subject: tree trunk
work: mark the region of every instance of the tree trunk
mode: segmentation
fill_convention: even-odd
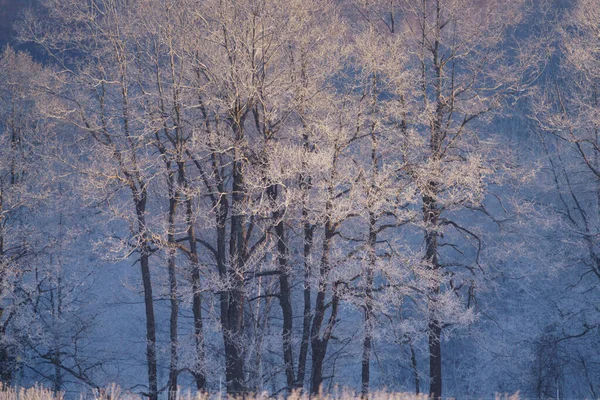
[[[439,285],[431,290],[428,301],[428,336],[430,368],[429,372],[430,382],[430,397],[434,400],[441,399],[442,391],[442,370],[441,337],[441,324],[435,315],[436,311],[436,296],[439,295],[440,289]],[[426,236],[425,238],[426,250],[425,260],[429,263],[430,270],[436,271],[440,268],[437,251],[438,249],[438,231],[440,211],[433,196],[427,195],[423,197],[423,206],[424,220],[426,227]],[[436,193],[436,185],[432,181],[429,185],[428,190],[432,193]]]
[[[377,233],[375,227],[376,222],[375,217],[371,211],[369,214],[369,231],[368,244],[369,258],[365,273],[365,286],[364,323],[365,335],[363,341],[362,369],[361,374],[361,392],[363,396],[367,396],[369,391],[370,377],[370,357],[371,353],[373,324],[372,320],[373,306],[373,289],[374,271],[376,260],[375,247],[377,239]]]
[[[373,328],[372,323],[373,297],[372,293],[373,277],[373,272],[370,268],[367,272],[366,283],[367,287],[366,287],[364,312],[365,318],[364,323],[365,335],[363,341],[363,347],[361,375],[361,392],[363,396],[367,396],[369,391],[370,377],[370,360],[372,341],[372,330]]]
[[[183,162],[178,162],[179,178],[179,183],[183,186],[186,191],[186,212],[187,234],[190,251],[190,256],[192,267],[192,272],[191,276],[192,280],[193,299],[192,306],[194,325],[194,334],[196,350],[196,363],[193,374],[198,392],[206,390],[206,376],[204,362],[205,357],[203,327],[202,314],[202,295],[201,290],[200,267],[197,242],[195,233],[193,213],[193,201],[189,190],[189,186],[185,174],[185,167]]]
[[[245,393],[245,376],[244,365],[241,348],[242,344],[241,339],[243,316],[243,295],[242,290],[237,289],[228,292],[228,302],[229,304],[227,317],[229,321],[228,328],[224,333],[226,364],[226,377],[227,391],[228,395],[239,396]]]
[[[145,245],[140,258],[143,285],[144,291],[144,299],[146,319],[147,359],[148,372],[149,392],[148,396],[150,400],[158,400],[157,366],[156,353],[156,334],[152,288],[149,264],[149,247]]]
[[[297,377],[295,387],[299,388],[303,387],[306,374],[306,368],[308,351],[310,343],[310,335],[312,315],[311,304],[311,284],[310,280],[311,270],[309,259],[312,248],[314,228],[310,223],[305,222],[304,227],[304,284],[303,297],[304,301],[303,318],[303,330],[299,356]],[[304,208],[303,213],[306,219],[307,212]]]
[[[300,186],[302,190],[302,213],[304,241],[303,249],[304,271],[304,283],[303,298],[304,302],[303,315],[303,326],[302,337],[299,355],[297,375],[295,385],[296,388],[303,388],[305,379],[308,351],[310,343],[310,336],[312,315],[311,292],[311,267],[309,258],[312,250],[314,231],[315,228],[309,221],[308,201],[309,191],[311,187],[311,176],[303,175],[300,180]],[[307,133],[303,133],[303,148],[306,153],[310,150],[309,137]],[[303,169],[307,167],[303,163]]]
[[[204,371],[204,360],[205,356],[204,347],[203,324],[202,317],[202,297],[200,285],[200,269],[197,260],[192,264],[192,272],[193,306],[194,329],[194,333],[196,349],[196,355],[197,359],[195,369],[193,374],[196,381],[196,386],[198,391],[204,391],[206,388],[206,375]]]
[[[178,315],[179,307],[178,290],[176,270],[176,251],[174,247],[175,243],[175,218],[178,202],[174,182],[174,173],[171,169],[171,163],[167,161],[167,167],[169,191],[168,235],[167,240],[170,247],[167,249],[169,253],[168,258],[168,273],[169,285],[170,307],[170,352],[169,377],[167,389],[169,400],[175,400],[177,395],[178,385]]]
[[[433,320],[429,322],[428,330],[429,354],[430,376],[430,398],[433,400],[441,399],[442,393],[442,365],[441,340],[441,329],[440,325],[437,321]]]
[[[316,338],[311,340],[312,348],[312,358],[311,379],[310,394],[314,396],[319,394],[322,389],[323,373],[323,364],[326,352],[325,345],[321,339]]]
[[[445,101],[442,96],[443,84],[443,62],[440,58],[439,52],[442,20],[441,15],[442,10],[440,0],[436,0],[436,8],[434,40],[432,52],[435,75],[434,83],[436,112],[431,125],[430,144],[431,158],[438,161],[442,158],[443,136],[442,132],[444,107]],[[430,379],[430,396],[432,400],[442,399],[442,370],[441,337],[441,323],[435,315],[436,299],[440,292],[440,284],[436,284],[429,295],[428,304],[429,313],[428,318],[428,336],[430,369],[429,373]],[[427,184],[426,192],[423,198],[423,214],[426,230],[425,240],[426,250],[425,259],[433,271],[439,270],[440,266],[438,258],[438,237],[439,219],[441,211],[436,200],[439,190],[436,182],[432,181]]]
[[[279,220],[275,228],[277,237],[277,245],[279,257],[280,275],[279,274],[280,293],[279,298],[282,310],[283,321],[282,334],[283,353],[288,392],[294,387],[295,378],[294,369],[294,363],[292,347],[293,313],[291,298],[291,290],[289,282],[288,248],[285,236],[285,230],[283,222]],[[275,218],[280,219],[279,213],[276,213]]]
[[[410,346],[411,360],[411,367],[413,371],[415,383],[415,394],[418,395],[420,394],[420,380],[417,362],[417,360],[414,348],[411,342],[409,345]]]
[[[228,291],[227,314],[227,329],[223,331],[225,343],[227,394],[238,396],[245,392],[245,379],[244,362],[242,354],[242,340],[245,296],[244,288],[245,240],[245,224],[244,209],[246,197],[243,176],[243,156],[241,146],[241,142],[243,138],[243,121],[238,121],[233,124],[236,142],[234,149],[232,192],[230,242],[230,261],[231,267],[228,273],[228,277],[233,287]]]
[[[138,199],[136,193],[134,193],[137,218],[138,220],[138,233],[141,239],[140,262],[144,294],[144,298],[146,321],[146,350],[149,390],[148,396],[150,400],[158,400],[157,364],[156,355],[156,329],[150,268],[149,263],[150,245],[146,230],[145,212],[147,195],[145,189],[141,189]]]
[[[217,244],[217,266],[220,278],[225,282],[228,278],[226,248],[226,237],[227,233],[226,224],[228,214],[229,206],[223,181],[218,173],[218,169],[215,164],[214,169],[215,175],[219,177],[219,181],[217,184],[219,195],[219,201],[216,218]],[[226,388],[228,393],[232,393],[240,389],[237,387],[233,387],[233,380],[238,374],[234,373],[236,366],[231,364],[235,354],[235,350],[232,350],[232,346],[229,331],[229,305],[230,291],[222,290],[219,295],[220,309],[220,318],[225,352],[226,382]],[[213,160],[217,159],[213,153]]]
[[[325,225],[325,235],[323,245],[323,251],[321,260],[319,284],[311,330],[312,367],[311,372],[311,382],[310,393],[314,395],[320,392],[323,379],[323,364],[326,354],[329,340],[331,336],[337,317],[339,300],[334,283],[330,318],[322,334],[321,329],[325,316],[326,307],[325,302],[325,298],[327,290],[327,281],[330,270],[330,258],[331,242],[335,232],[334,224],[328,219]],[[327,207],[327,213],[331,208],[330,201]]]
[[[57,328],[55,331],[55,345],[53,358],[54,368],[53,391],[55,396],[58,396],[62,389],[63,383],[63,372],[60,366],[62,362],[61,357],[61,333]],[[53,309],[52,309],[54,320],[55,318],[54,324],[58,324],[58,320],[62,319],[62,308],[63,310],[62,302],[63,300],[61,271],[58,272],[56,291],[56,305],[53,304]],[[51,293],[51,302],[54,303],[53,294],[53,290]],[[62,216],[61,218],[61,225],[62,223]]]
[[[332,333],[336,321],[339,304],[339,298],[337,294],[335,294],[336,288],[335,287],[331,305],[331,314],[326,328],[321,339],[317,331],[316,336],[311,339],[312,355],[311,385],[310,390],[311,395],[315,395],[319,393],[322,388],[323,378],[323,367],[324,361],[327,351],[328,343]],[[323,294],[321,297],[324,299],[324,292],[317,294],[317,304],[319,304],[319,311],[315,311],[315,319],[319,315],[324,315],[324,308],[321,308],[322,302],[319,295]],[[315,326],[313,321],[313,328],[320,325],[318,322]]]
[[[174,249],[169,249],[170,253],[168,263],[169,286],[170,304],[170,359],[169,367],[168,396],[169,400],[175,400],[178,387],[178,316],[179,302],[177,290],[177,281],[175,267],[175,253]]]

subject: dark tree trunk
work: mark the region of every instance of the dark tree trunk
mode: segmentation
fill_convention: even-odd
[[[169,285],[170,307],[170,352],[169,377],[167,389],[169,400],[175,400],[177,395],[178,379],[178,317],[179,307],[178,290],[176,266],[176,251],[174,247],[175,243],[175,219],[178,203],[174,180],[174,173],[171,169],[171,163],[167,162],[166,166],[168,175],[169,199],[168,232],[167,241],[170,246],[168,249],[168,273]]]
[[[168,389],[168,396],[169,400],[175,400],[178,386],[178,319],[179,301],[177,291],[177,281],[175,269],[175,252],[172,248],[168,250],[173,254],[169,255],[168,265],[170,304],[170,356]]]
[[[430,398],[433,400],[441,399],[442,393],[442,368],[441,337],[441,329],[440,325],[437,321],[433,320],[429,322],[429,332],[428,334],[429,350],[430,380]]]
[[[244,288],[245,241],[246,237],[244,209],[246,199],[243,175],[243,153],[241,148],[243,136],[243,121],[234,122],[235,139],[233,167],[231,205],[232,210],[230,236],[230,261],[231,267],[227,275],[232,284],[232,289],[228,291],[227,312],[227,329],[223,330],[225,344],[227,392],[231,395],[240,395],[246,392],[242,341],[245,297]]]
[[[329,219],[325,225],[325,235],[323,243],[323,251],[321,261],[319,283],[314,312],[311,330],[311,339],[312,359],[311,380],[310,393],[314,395],[319,393],[323,380],[323,365],[327,350],[329,340],[333,332],[333,329],[336,321],[339,302],[336,285],[334,283],[331,305],[331,312],[330,317],[326,326],[321,334],[321,329],[324,321],[326,308],[325,302],[325,298],[328,286],[327,281],[330,270],[330,258],[331,242],[335,232],[335,226]],[[331,204],[328,203],[327,212],[331,210]]]
[[[338,286],[339,282],[332,283],[332,298],[329,306],[331,309],[329,319],[322,333],[321,332],[327,306],[325,304],[325,298],[327,291],[331,268],[330,257],[332,242],[338,227],[338,222],[333,221],[331,216],[333,205],[332,200],[334,197],[334,183],[336,179],[337,158],[340,150],[336,148],[332,162],[332,167],[329,186],[327,190],[328,199],[326,203],[325,210],[326,220],[324,230],[324,234],[320,264],[318,288],[312,323],[311,332],[312,365],[311,376],[311,385],[310,390],[311,394],[318,394],[321,389],[323,378],[323,365],[327,350],[328,344],[334,329],[336,323],[339,304]]]
[[[12,383],[14,371],[14,361],[13,357],[11,357],[9,349],[3,344],[0,344],[0,382],[5,385],[9,385]],[[4,335],[2,333],[2,338]]]
[[[318,333],[311,339],[312,357],[311,382],[310,393],[313,395],[317,395],[322,388],[323,378],[323,368],[328,346],[337,316],[339,304],[339,299],[338,295],[334,293],[332,301],[330,318],[324,333],[322,337],[318,337]],[[321,311],[315,311],[315,318],[322,313]],[[317,303],[320,304],[319,299],[320,292],[317,296]],[[334,292],[337,290],[334,287]],[[324,308],[322,314],[324,315]]]
[[[321,339],[312,339],[312,357],[311,382],[310,391],[311,395],[318,395],[322,389],[323,375],[323,364],[326,352],[325,346]]]
[[[364,309],[365,317],[365,335],[363,341],[363,346],[361,378],[361,392],[363,396],[368,396],[370,380],[370,361],[372,341],[372,316],[373,304],[372,306],[373,298],[372,292],[373,278],[373,273],[371,269],[367,270],[366,284],[367,286],[365,296],[366,296]]]
[[[58,396],[62,389],[64,379],[61,367],[62,360],[61,359],[61,350],[60,337],[57,331],[55,339],[56,340],[53,358],[54,370],[53,391],[55,396]],[[56,319],[62,319],[62,303],[63,299],[62,288],[62,280],[60,273],[57,279],[56,296],[56,305],[53,304],[53,312]],[[53,292],[51,292],[52,303],[54,303],[53,296]],[[61,225],[62,223],[62,216],[61,218]]]
[[[201,290],[200,267],[197,242],[194,225],[193,208],[193,201],[192,196],[189,192],[189,184],[187,178],[184,164],[180,161],[178,164],[178,180],[180,185],[184,187],[186,194],[186,213],[187,235],[189,247],[189,254],[192,266],[192,272],[191,276],[193,296],[192,306],[194,326],[194,335],[196,351],[196,364],[192,373],[196,382],[197,391],[204,391],[206,388],[206,374],[204,371],[204,361],[205,357],[203,327],[202,314],[202,295]]]
[[[373,291],[374,271],[376,260],[375,248],[377,239],[377,233],[375,225],[376,221],[374,214],[370,211],[369,216],[369,230],[368,243],[369,258],[367,267],[365,273],[365,293],[364,316],[365,334],[363,342],[362,367],[361,376],[361,392],[363,396],[368,396],[370,380],[370,358],[371,354],[373,322],[372,320],[373,308]]]
[[[295,385],[296,388],[303,388],[306,374],[307,359],[310,342],[311,323],[312,319],[311,288],[311,267],[309,258],[312,250],[314,230],[315,228],[309,221],[308,201],[309,191],[311,187],[311,178],[307,175],[303,175],[300,180],[300,187],[302,190],[302,213],[304,242],[303,249],[304,271],[304,283],[303,298],[304,302],[303,313],[303,325],[302,336],[299,355],[297,375]],[[303,148],[306,153],[310,150],[309,134],[303,133]],[[303,163],[303,168],[307,167]]]
[[[235,353],[230,335],[230,322],[229,318],[230,298],[230,292],[225,290],[220,292],[219,296],[220,306],[220,319],[222,330],[225,354],[226,384],[227,393],[237,393],[241,388],[235,384],[234,380],[239,374],[234,372],[237,367],[234,365]],[[217,265],[220,277],[223,281],[228,279],[227,261],[226,251],[227,233],[226,224],[229,207],[225,191],[224,183],[221,179],[217,185],[220,197],[220,202],[216,218],[217,228]],[[217,172],[216,166],[214,171]],[[214,155],[212,159],[216,159]]]
[[[441,399],[442,391],[442,362],[441,343],[440,339],[442,330],[441,325],[436,316],[436,297],[440,292],[440,286],[435,286],[429,295],[428,304],[429,313],[428,318],[428,332],[429,354],[430,367],[429,371],[430,383],[430,397],[434,400]],[[426,250],[425,260],[429,263],[429,268],[435,271],[440,268],[437,251],[438,251],[438,231],[440,211],[433,196],[428,195],[423,197],[423,205],[424,221],[426,225],[426,236],[425,238]],[[433,182],[429,184],[428,190],[432,193],[436,193],[436,186]]]
[[[282,310],[283,322],[282,332],[283,352],[287,385],[288,391],[291,391],[294,386],[295,381],[293,353],[292,348],[293,314],[291,299],[291,290],[289,282],[288,248],[285,236],[285,229],[283,221],[279,221],[275,227],[277,238],[278,257],[280,269],[279,281],[280,289],[279,298]],[[276,220],[281,218],[279,213],[275,213]]]
[[[178,287],[176,265],[176,255],[175,224],[176,214],[179,203],[179,192],[176,187],[175,182],[175,172],[172,168],[172,156],[168,153],[163,141],[170,137],[166,119],[163,122],[163,128],[164,138],[160,137],[158,131],[155,132],[156,140],[156,145],[162,157],[165,161],[169,199],[168,230],[167,236],[168,252],[168,259],[167,261],[168,271],[170,306],[169,330],[170,342],[170,351],[169,374],[167,389],[168,399],[173,400],[177,398],[178,382],[178,320],[179,308]],[[157,67],[156,72],[156,82],[160,97],[160,109],[162,114],[166,115],[163,93],[163,86]],[[176,144],[177,150],[180,150],[181,140],[180,130],[177,129]]]
[[[303,315],[303,324],[302,339],[300,349],[297,375],[295,387],[299,388],[303,387],[306,374],[306,368],[308,351],[310,343],[310,335],[312,315],[311,292],[311,284],[310,280],[311,270],[309,259],[312,248],[314,228],[310,223],[305,222],[304,227],[304,283],[303,298],[304,302]],[[304,208],[303,214],[306,221],[307,216],[307,212]]]
[[[442,132],[445,102],[442,95],[443,85],[443,62],[440,58],[440,40],[442,26],[440,1],[436,0],[436,9],[434,39],[432,52],[435,75],[434,85],[436,110],[434,119],[431,124],[430,142],[431,158],[437,161],[441,160],[444,136]],[[428,305],[429,312],[428,319],[428,334],[430,369],[429,373],[430,379],[430,397],[434,400],[441,399],[442,391],[442,383],[441,324],[436,316],[436,298],[440,292],[440,288],[438,284],[429,294]],[[432,270],[437,271],[440,267],[438,256],[438,237],[439,219],[441,211],[436,200],[439,190],[437,184],[433,181],[428,183],[423,200],[423,216],[426,229],[425,241],[426,249],[425,259]]]
[[[192,274],[193,306],[194,333],[196,349],[196,355],[197,359],[195,369],[193,374],[196,381],[196,386],[198,391],[204,391],[206,388],[206,375],[204,371],[204,358],[205,358],[204,343],[202,313],[202,297],[200,281],[200,269],[195,236],[193,225],[190,223],[188,231],[192,261]],[[192,211],[191,200],[188,200],[187,212],[189,218]]]
[[[196,357],[197,357],[195,369],[193,375],[196,382],[197,391],[204,391],[206,388],[206,375],[204,371],[204,360],[205,356],[204,347],[203,324],[202,317],[202,298],[200,286],[200,274],[198,264],[192,265],[192,276],[193,302],[194,333],[196,349]]]
[[[411,367],[413,372],[415,383],[415,394],[418,395],[420,394],[420,380],[418,368],[416,355],[412,343],[409,344],[410,347],[411,359]]]
[[[226,377],[227,391],[228,395],[237,396],[241,395],[245,393],[245,375],[241,347],[242,346],[241,337],[243,317],[243,295],[242,290],[236,289],[228,293],[229,308],[227,317],[229,321],[228,328],[224,333],[225,350],[226,358]]]
[[[146,321],[146,350],[149,390],[148,396],[150,400],[158,400],[157,364],[156,355],[156,330],[150,267],[149,263],[150,245],[146,230],[146,225],[145,212],[147,195],[145,189],[141,189],[139,195],[134,193],[137,218],[138,220],[138,233],[141,238],[140,261],[141,270],[144,293],[144,298]]]
[[[152,288],[149,264],[149,258],[148,254],[149,248],[145,248],[142,252],[140,259],[144,292],[144,297],[146,320],[146,327],[147,351],[146,349],[148,372],[149,388],[149,392],[148,396],[150,400],[158,400],[158,394],[157,371],[156,348],[156,335]]]

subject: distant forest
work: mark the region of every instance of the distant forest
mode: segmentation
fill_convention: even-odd
[[[0,382],[26,388],[38,383],[74,398],[114,383],[151,400],[176,400],[181,390],[234,395],[263,392],[278,396],[298,390],[314,395],[344,387],[366,396],[379,390],[425,394],[432,398],[493,398],[495,393],[520,393],[523,398],[600,398],[600,0],[50,0],[28,1],[0,0]]]

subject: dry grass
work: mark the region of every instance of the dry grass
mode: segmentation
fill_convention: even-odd
[[[54,392],[37,385],[32,388],[22,388],[4,387],[0,382],[0,400],[63,400],[62,393],[55,397]],[[274,398],[278,400],[365,400],[360,395],[355,392],[347,390],[334,390],[332,393],[315,396],[309,396],[299,392],[295,392],[286,397],[282,395]],[[124,391],[118,386],[113,384],[102,390],[96,391],[90,397],[82,395],[80,399],[84,400],[88,398],[95,400],[144,400],[147,399],[137,394]],[[427,400],[429,396],[395,392],[377,391],[368,394],[368,400]],[[208,394],[192,393],[189,391],[177,393],[177,400],[218,400],[227,398],[218,394]],[[266,393],[245,396],[245,400],[270,400],[275,399]],[[496,395],[495,400],[519,400],[519,393],[512,395]]]
[[[62,400],[63,398],[62,394],[55,395],[52,391],[45,388],[37,385],[31,388],[21,388],[5,387],[0,381],[0,400]]]
[[[315,396],[310,396],[297,391],[288,396],[282,395],[274,397],[265,392],[263,393],[247,395],[243,398],[245,400],[346,400],[366,400],[355,392],[347,390],[335,390],[327,394],[322,394]],[[123,391],[116,385],[112,385],[100,393],[95,394],[94,400],[144,400],[141,396]],[[369,393],[368,400],[427,400],[429,396],[404,393],[394,393],[381,391]],[[189,391],[182,391],[177,394],[177,400],[225,400],[229,398],[218,394],[198,393],[193,393]],[[231,400],[242,400],[243,397],[230,397]]]

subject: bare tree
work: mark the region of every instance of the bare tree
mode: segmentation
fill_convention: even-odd
[[[4,84],[0,96],[0,261],[0,297],[2,301],[0,308],[0,376],[3,382],[10,383],[14,374],[18,343],[12,342],[7,334],[13,322],[27,306],[19,295],[24,277],[30,269],[26,261],[35,258],[39,251],[35,246],[36,238],[30,218],[32,213],[28,210],[36,209],[43,195],[38,198],[31,191],[36,185],[35,165],[33,161],[33,149],[31,145],[37,135],[38,123],[32,91],[36,77],[41,76],[43,67],[33,61],[31,57],[7,47],[0,55],[0,78]]]
[[[135,36],[135,28],[131,23],[133,9],[120,2],[108,1],[90,4],[86,7],[80,7],[76,4],[49,2],[45,5],[53,18],[44,27],[33,18],[23,30],[23,35],[42,46],[55,61],[58,69],[65,77],[63,86],[55,89],[55,107],[48,110],[48,116],[70,124],[86,134],[89,141],[80,143],[88,147],[95,158],[93,163],[76,166],[89,178],[88,196],[95,197],[106,204],[106,210],[119,220],[131,223],[131,237],[112,249],[118,257],[127,257],[133,252],[138,253],[143,286],[146,323],[146,348],[149,397],[156,400],[158,393],[156,351],[156,329],[150,259],[152,248],[152,235],[148,218],[149,187],[154,171],[155,160],[148,151],[149,132],[140,113],[141,107],[136,85],[135,51],[131,38]],[[128,191],[131,208],[123,207],[122,199],[123,189]],[[79,24],[83,19],[87,23]]]
[[[472,321],[473,311],[469,309],[475,281],[481,268],[480,257],[482,239],[476,231],[461,222],[460,213],[481,206],[486,196],[488,184],[505,168],[495,162],[494,147],[487,140],[485,124],[506,110],[506,97],[518,92],[532,60],[511,64],[507,63],[509,22],[515,25],[523,14],[523,2],[470,2],[436,1],[404,1],[375,3],[356,8],[368,28],[382,38],[371,42],[372,53],[380,55],[384,67],[387,59],[396,61],[396,68],[373,70],[387,85],[381,92],[391,99],[383,109],[384,123],[393,126],[402,164],[397,172],[407,178],[420,200],[409,207],[419,211],[421,221],[413,220],[413,225],[423,230],[422,258],[409,263],[416,278],[415,282],[404,282],[412,291],[410,297],[416,300],[416,313],[423,315],[428,339],[430,395],[436,399],[442,396],[442,332],[445,327]],[[473,256],[466,258],[467,251]]]
[[[493,120],[506,112],[511,98],[521,93],[527,70],[533,62],[511,46],[509,35],[523,14],[523,2],[434,0],[354,2],[340,9],[334,1],[296,0],[287,3],[234,0],[149,0],[45,0],[48,21],[30,17],[21,30],[22,36],[41,45],[49,57],[53,72],[44,86],[43,116],[73,133],[73,153],[56,157],[81,177],[80,197],[100,209],[112,229],[97,246],[113,260],[135,259],[140,263],[145,312],[148,397],[153,400],[165,389],[173,399],[182,373],[190,373],[198,391],[208,390],[221,369],[208,367],[210,360],[221,358],[228,395],[264,390],[266,380],[281,391],[304,387],[310,364],[310,393],[318,394],[336,357],[330,349],[354,343],[355,336],[340,329],[344,301],[358,307],[365,326],[360,339],[362,394],[370,391],[372,349],[381,332],[395,332],[391,340],[411,347],[411,370],[420,389],[415,343],[426,338],[431,397],[442,398],[442,333],[472,323],[476,317],[474,294],[482,279],[484,234],[471,217],[473,210],[489,215],[484,205],[491,189],[511,167],[490,131]],[[157,324],[164,316],[154,309],[157,292],[168,297],[168,382],[161,386]],[[184,334],[181,312],[191,312],[189,335]]]
[[[548,295],[559,318],[547,323],[546,330],[539,336],[536,347],[541,354],[551,353],[551,357],[545,357],[538,366],[538,393],[577,390],[576,384],[569,388],[559,385],[562,380],[571,379],[585,389],[575,394],[596,396],[598,389],[594,378],[599,372],[581,349],[593,343],[592,334],[597,328],[597,311],[582,302],[580,307],[567,306],[565,299],[585,292],[585,299],[596,290],[600,273],[600,256],[598,244],[600,195],[600,151],[598,109],[600,67],[598,49],[598,1],[581,0],[556,15],[560,20],[549,34],[554,46],[555,58],[552,73],[544,82],[534,102],[532,117],[538,124],[542,149],[548,163],[548,183],[552,188],[545,210],[554,216],[554,229],[546,234],[553,243],[563,243],[555,249],[564,256],[547,262],[549,266],[562,271],[560,292],[551,291]],[[549,372],[548,363],[556,363],[553,377]],[[572,378],[567,378],[569,371],[575,371]]]

